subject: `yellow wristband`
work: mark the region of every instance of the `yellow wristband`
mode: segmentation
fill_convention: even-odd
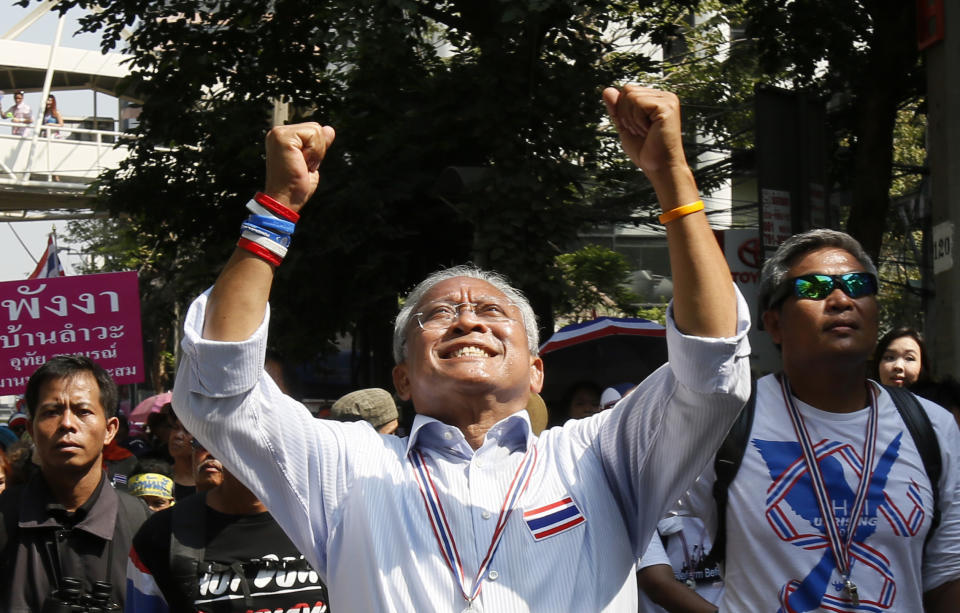
[[[704,204],[702,200],[697,200],[695,202],[672,209],[660,215],[659,218],[660,223],[664,225],[672,221],[687,215],[700,211],[704,209]]]

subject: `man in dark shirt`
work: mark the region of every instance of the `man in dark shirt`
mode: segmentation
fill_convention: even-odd
[[[46,362],[29,379],[26,392],[28,415],[27,430],[35,443],[41,469],[29,482],[0,494],[0,512],[4,532],[0,534],[0,610],[12,613],[36,613],[65,577],[76,578],[86,592],[92,591],[96,582],[109,582],[111,599],[122,607],[125,593],[125,558],[134,534],[150,512],[140,501],[110,487],[103,469],[103,449],[116,435],[117,388],[109,373],[84,356],[58,356]]]
[[[194,457],[199,493],[181,500],[174,506],[159,512],[146,521],[135,537],[127,569],[128,593],[125,611],[139,613],[197,612],[212,613],[245,613],[249,611],[269,611],[326,613],[328,600],[325,586],[264,506],[252,493],[227,471],[194,439]],[[204,491],[204,472],[215,473],[222,470],[222,482],[209,491]]]

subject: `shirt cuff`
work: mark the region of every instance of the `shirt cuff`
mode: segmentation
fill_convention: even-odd
[[[749,359],[751,349],[747,336],[750,326],[750,317],[749,308],[738,288],[734,285],[737,304],[737,330],[735,336],[716,338],[690,336],[679,332],[673,317],[673,302],[667,307],[667,330],[666,334],[669,364],[679,382],[695,392],[707,394],[732,392],[737,384],[737,370],[740,359]]]
[[[178,374],[178,384],[186,384],[191,392],[214,398],[229,397],[244,393],[253,388],[261,377],[266,352],[268,327],[270,311],[268,304],[261,324],[249,338],[243,341],[215,341],[202,338],[206,306],[210,292],[209,288],[190,305],[184,325],[184,337],[181,343],[185,365]],[[186,373],[188,381],[180,381]]]

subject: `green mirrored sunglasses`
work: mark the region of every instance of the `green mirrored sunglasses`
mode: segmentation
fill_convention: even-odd
[[[876,294],[878,290],[878,284],[876,276],[867,272],[853,272],[840,275],[814,274],[803,275],[786,280],[771,302],[771,306],[775,306],[791,293],[798,298],[814,300],[823,300],[838,288],[842,290],[849,297],[854,299]]]

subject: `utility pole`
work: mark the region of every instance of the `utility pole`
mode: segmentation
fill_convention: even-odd
[[[930,192],[932,203],[932,231],[928,239],[933,265],[934,293],[926,319],[928,352],[932,361],[935,375],[956,374],[957,355],[960,344],[960,309],[956,305],[960,298],[960,261],[954,253],[956,245],[955,221],[960,219],[960,119],[955,112],[960,105],[960,54],[960,5],[943,0],[917,0],[918,16],[918,44],[926,55],[928,118],[928,154],[930,170]]]

